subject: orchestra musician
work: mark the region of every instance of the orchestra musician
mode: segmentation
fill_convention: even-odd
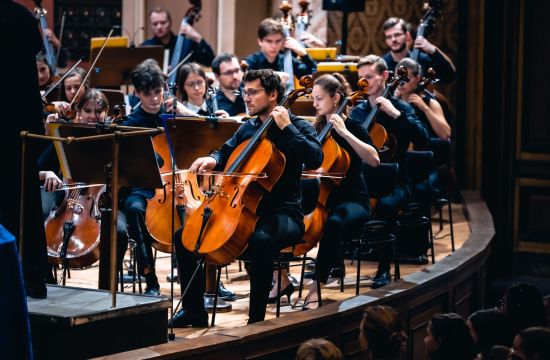
[[[368,100],[361,103],[354,107],[349,115],[352,119],[365,120],[373,107],[379,104],[380,108],[376,121],[395,137],[397,143],[393,160],[399,164],[398,182],[391,194],[378,200],[375,212],[375,219],[388,222],[391,228],[395,227],[398,210],[404,209],[411,199],[412,183],[408,176],[407,171],[406,153],[411,142],[417,148],[426,147],[429,139],[426,127],[418,118],[413,108],[408,104],[394,97],[386,98],[381,96],[384,91],[389,74],[386,62],[379,56],[371,54],[361,58],[357,65],[358,76],[367,80],[369,84],[369,93]],[[389,283],[391,278],[389,272],[392,246],[380,246],[380,260],[377,273],[374,277],[372,287],[375,288],[383,286]],[[423,263],[428,261],[425,255],[421,255],[418,260]]]
[[[284,107],[276,105],[283,99],[284,89],[280,78],[270,69],[248,71],[244,77],[244,86],[243,95],[250,114],[255,117],[245,122],[229,140],[218,150],[205,157],[198,158],[190,167],[190,171],[199,173],[213,169],[220,170],[224,168],[230,156],[238,145],[253,136],[264,121],[273,116],[275,124],[267,130],[267,137],[284,155],[286,159],[283,173],[271,191],[262,197],[256,213],[259,219],[242,257],[250,262],[250,289],[249,324],[264,320],[273,270],[273,256],[288,245],[292,239],[298,239],[304,234],[303,214],[300,206],[301,194],[300,180],[303,166],[315,169],[321,165],[323,157],[321,146],[315,137],[315,130],[308,122],[290,114]],[[175,314],[172,321],[173,327],[184,327],[188,326],[201,327],[207,326],[208,318],[202,296],[204,292],[204,274],[199,271],[199,275],[194,279],[182,301],[182,309]],[[189,283],[197,261],[195,254],[185,249],[181,241],[182,227],[175,234],[175,244],[182,289]]]
[[[169,11],[161,7],[157,7],[150,11],[149,17],[151,29],[154,34],[152,38],[143,42],[140,46],[162,45],[165,49],[169,49],[169,54],[170,63],[176,43],[177,37],[171,30],[172,20]],[[193,52],[189,60],[190,61],[199,63],[205,66],[210,66],[215,56],[213,49],[195,29],[190,24],[183,24],[179,30],[179,34],[182,34],[192,41],[192,45],[191,49]]]
[[[178,73],[178,83],[180,99],[182,102],[178,101],[176,112],[180,115],[203,116],[212,116],[229,117],[229,114],[224,110],[215,110],[211,99],[207,98],[207,76],[203,69],[196,63],[189,63],[181,66]],[[168,112],[172,112],[172,98],[166,100],[166,107]]]
[[[241,114],[246,114],[246,106],[241,91],[243,72],[239,64],[238,58],[234,54],[222,53],[215,58],[212,63],[212,69],[219,84],[219,88],[216,92],[215,98],[217,103],[218,109],[226,111],[231,116],[235,116]]]
[[[145,294],[156,296],[160,295],[160,286],[155,271],[155,263],[151,244],[152,240],[147,230],[145,222],[145,213],[147,205],[147,200],[153,197],[155,193],[154,189],[148,189],[138,187],[122,188],[120,192],[121,209],[128,226],[128,236],[136,242],[136,257],[139,274],[146,278],[146,289]],[[164,112],[163,105],[163,92],[165,85],[164,75],[160,67],[150,62],[144,62],[136,67],[131,73],[131,79],[142,105],[129,115],[123,125],[152,128],[162,126],[162,120],[160,115]],[[160,167],[164,161],[156,153]]]
[[[339,260],[337,256],[341,243],[364,223],[369,220],[371,213],[368,190],[362,171],[363,162],[375,167],[380,164],[378,152],[373,146],[368,131],[362,124],[362,119],[346,118],[346,110],[341,116],[335,113],[340,105],[350,93],[350,86],[341,74],[336,73],[331,75],[324,75],[315,80],[312,93],[314,107],[317,113],[315,125],[318,132],[322,130],[327,123],[331,123],[333,127],[332,135],[340,147],[347,151],[350,156],[351,160],[348,170],[340,184],[331,191],[327,203],[328,215],[320,242],[315,269],[315,276],[322,284],[326,284],[332,269],[339,266]],[[304,309],[317,308],[318,302],[317,283],[313,282],[304,301]]]
[[[411,52],[406,42],[413,43],[413,47],[422,50],[419,54],[418,59],[419,64],[425,69],[432,67],[436,72],[441,80],[445,82],[450,82],[454,80],[456,76],[456,68],[448,56],[440,49],[431,43],[424,37],[417,37],[413,42],[412,35],[406,23],[402,18],[390,17],[384,22],[382,27],[386,44],[390,50],[382,56],[386,63],[389,70],[394,71],[398,62],[406,57],[410,58]]]
[[[86,76],[86,70],[77,66],[65,77],[61,83],[61,97],[60,101],[53,101],[52,103],[55,107],[55,113],[65,116],[74,110],[82,95],[90,86],[89,78],[84,84],[83,89],[79,92],[77,92]],[[73,105],[73,109],[71,109],[71,102]]]
[[[297,57],[292,56],[292,67],[295,75],[299,78],[305,75],[310,75],[315,71],[316,63],[307,53],[297,40],[291,37],[284,37],[283,27],[280,22],[270,18],[267,18],[262,21],[258,27],[258,37],[257,42],[260,47],[260,51],[247,56],[244,60],[247,64],[249,70],[264,69],[271,69],[277,72],[286,84],[288,77],[283,71],[284,67],[284,57],[281,51],[285,49],[290,49]]]
[[[52,70],[46,59],[46,55],[42,52],[39,52],[36,56],[36,67],[38,76],[39,88],[41,91],[46,90],[49,85],[53,83],[53,77]]]

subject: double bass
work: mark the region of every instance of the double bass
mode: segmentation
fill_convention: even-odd
[[[424,5],[428,7],[426,11],[417,30],[416,37],[425,37],[432,31],[435,26],[435,20],[437,16],[441,13],[441,0],[430,0],[428,4]],[[420,49],[414,48],[411,53],[410,57],[414,60],[418,62],[419,52],[420,54]]]
[[[295,246],[294,251],[295,256],[303,255],[315,247],[322,236],[324,224],[328,215],[328,211],[326,206],[330,192],[335,186],[339,186],[343,176],[345,175],[349,167],[351,160],[350,156],[347,151],[338,145],[338,144],[330,134],[333,126],[329,121],[317,135],[317,139],[323,146],[323,163],[318,169],[305,173],[308,175],[320,175],[320,190],[315,210],[304,217],[305,232],[303,238],[304,242]],[[334,114],[341,115],[348,106],[352,105],[361,97],[367,94],[368,84],[365,79],[359,79],[358,84],[359,90],[352,93],[344,99]]]
[[[248,241],[254,230],[258,219],[256,211],[261,200],[266,192],[270,192],[284,171],[286,160],[284,155],[270,141],[265,138],[267,131],[275,122],[273,116],[269,116],[251,138],[237,146],[229,158],[221,181],[213,186],[212,191],[197,210],[190,216],[182,233],[182,243],[186,249],[203,257],[208,263],[220,265],[227,264],[236,259],[247,247]],[[310,87],[296,89],[284,97],[279,105],[287,108],[299,97],[311,91],[312,78],[302,79],[302,84]]]
[[[285,49],[284,52],[283,65],[284,71],[289,77],[289,78],[285,86],[285,92],[288,93],[295,89],[294,82],[293,57],[291,49]],[[294,27],[293,21],[291,16],[289,12],[293,8],[287,1],[283,1],[279,9],[284,13],[282,20],[283,32],[284,38],[290,37]]]
[[[47,35],[46,31],[48,28],[46,17],[47,11],[41,6],[42,0],[35,0],[36,7],[35,9],[35,16],[39,21],[41,30],[44,49],[46,55],[46,59],[51,70],[51,75],[54,76],[57,70],[57,57],[52,45]]]
[[[170,67],[172,69],[176,69],[181,60],[187,56],[190,50],[192,44],[192,40],[187,39],[184,34],[178,34],[177,40],[174,49],[171,60]],[[190,2],[193,6],[187,10],[186,14],[180,23],[180,27],[186,25],[192,26],[200,17],[201,5],[201,0],[191,0]],[[168,84],[176,83],[177,79],[177,71],[172,71],[168,79]]]

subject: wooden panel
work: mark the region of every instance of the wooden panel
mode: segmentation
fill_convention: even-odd
[[[466,318],[474,311],[477,310],[476,303],[474,296],[474,291],[476,288],[477,279],[473,276],[457,285],[454,290],[453,312],[454,312]]]
[[[548,215],[550,212],[550,180],[528,179],[519,178],[516,183],[515,198],[515,237],[514,246],[516,250],[523,251],[539,252],[550,253],[550,224],[548,221]]]

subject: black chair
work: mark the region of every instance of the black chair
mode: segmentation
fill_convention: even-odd
[[[438,187],[431,198],[431,205],[438,211],[439,217],[439,231],[443,231],[443,207],[447,206],[449,219],[451,243],[452,251],[455,251],[454,233],[453,224],[451,203],[450,199],[452,195],[454,186],[456,183],[455,173],[450,164],[451,154],[451,142],[448,140],[442,140],[438,138],[430,138],[429,150],[433,151],[434,155],[434,164],[436,173],[432,175],[437,177]]]
[[[407,153],[407,173],[414,185],[413,194],[415,201],[411,202],[398,221],[398,230],[401,234],[405,234],[409,233],[411,229],[421,232],[427,227],[429,238],[428,240],[431,253],[432,264],[435,263],[435,255],[431,217],[431,205],[427,191],[419,191],[419,188],[423,187],[431,174],[434,170],[434,152],[427,150],[422,151],[410,150]]]
[[[369,253],[371,250],[384,245],[392,245],[394,264],[394,277],[395,281],[400,280],[400,271],[399,262],[397,256],[397,249],[396,238],[387,222],[379,220],[370,220],[363,224],[357,236],[353,237],[349,244],[353,253],[353,258],[357,261],[356,284],[356,295],[358,295],[361,278],[361,263],[363,255]],[[399,167],[397,163],[383,163],[376,167],[372,167],[365,164],[363,171],[367,185],[370,197],[375,201],[390,194],[396,186],[398,179]],[[341,278],[341,291],[343,291],[343,275]]]

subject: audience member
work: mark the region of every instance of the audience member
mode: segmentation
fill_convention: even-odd
[[[340,360],[344,359],[343,355],[340,349],[328,340],[324,339],[315,339],[315,338],[306,341],[299,346],[295,359],[298,360]]]
[[[397,313],[393,308],[383,305],[368,306],[363,315],[363,319],[360,326],[359,342],[362,349],[367,352],[368,358],[372,360],[377,359],[400,359],[405,352],[406,346],[406,336],[403,330],[402,323]]]
[[[530,327],[520,331],[516,336],[513,343],[514,353],[519,359],[526,360],[537,360],[550,359],[550,328],[539,326],[534,327]]]
[[[506,291],[502,299],[499,309],[509,320],[511,328],[512,334],[516,334],[520,331],[531,326],[547,326],[542,295],[536,287],[531,284],[525,283],[518,283],[510,286]]]
[[[438,314],[433,316],[427,327],[424,341],[429,360],[470,360],[476,357],[475,347],[474,342],[471,336],[464,320],[460,315],[453,313],[448,313],[444,314]]]
[[[476,360],[509,360],[513,359],[512,356],[513,352],[512,349],[505,346],[499,345],[495,345],[486,349],[482,352],[478,354]]]
[[[474,312],[466,322],[478,353],[485,351],[495,345],[511,346],[513,335],[511,332],[508,320],[502,313],[495,309],[485,309]]]

